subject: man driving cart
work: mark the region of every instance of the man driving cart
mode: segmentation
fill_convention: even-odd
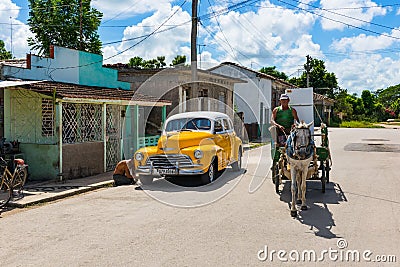
[[[284,146],[288,135],[289,135],[295,121],[299,122],[299,117],[298,119],[297,111],[293,108],[289,106],[290,99],[287,94],[282,94],[280,97],[280,106],[273,109],[271,120],[271,124],[277,127],[277,142],[278,146]]]

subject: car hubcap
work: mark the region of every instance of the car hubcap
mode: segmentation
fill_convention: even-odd
[[[212,163],[209,168],[209,178],[210,182],[212,182],[214,178],[214,166]]]

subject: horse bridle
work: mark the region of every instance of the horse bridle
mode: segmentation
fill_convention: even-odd
[[[306,149],[306,154],[307,152],[307,148],[311,146],[311,132],[310,132],[309,128],[300,128],[296,129],[296,127],[293,131],[293,142],[294,146],[293,147],[294,151],[293,156],[299,159],[301,159],[297,153],[295,153],[302,149]],[[307,144],[298,145],[297,142],[297,134],[300,129],[304,130],[308,130],[308,131],[310,134],[308,136],[308,140]]]

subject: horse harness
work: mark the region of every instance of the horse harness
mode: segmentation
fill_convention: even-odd
[[[286,145],[286,152],[289,157],[294,159],[301,160],[307,159],[312,156],[313,156],[314,152],[314,147],[315,145],[313,139],[311,138],[311,134],[310,129],[306,128],[296,128],[291,131],[291,132],[287,140]],[[298,144],[297,140],[298,136],[298,134],[300,130],[305,131],[303,130],[307,130],[309,134],[307,135],[308,141],[306,145],[304,144]]]

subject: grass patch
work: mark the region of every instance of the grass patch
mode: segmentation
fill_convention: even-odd
[[[343,121],[340,125],[341,128],[384,128],[384,127],[377,125],[374,124],[370,122],[364,121]]]
[[[249,143],[249,149],[254,149],[268,144],[271,142],[266,142],[262,143]]]

